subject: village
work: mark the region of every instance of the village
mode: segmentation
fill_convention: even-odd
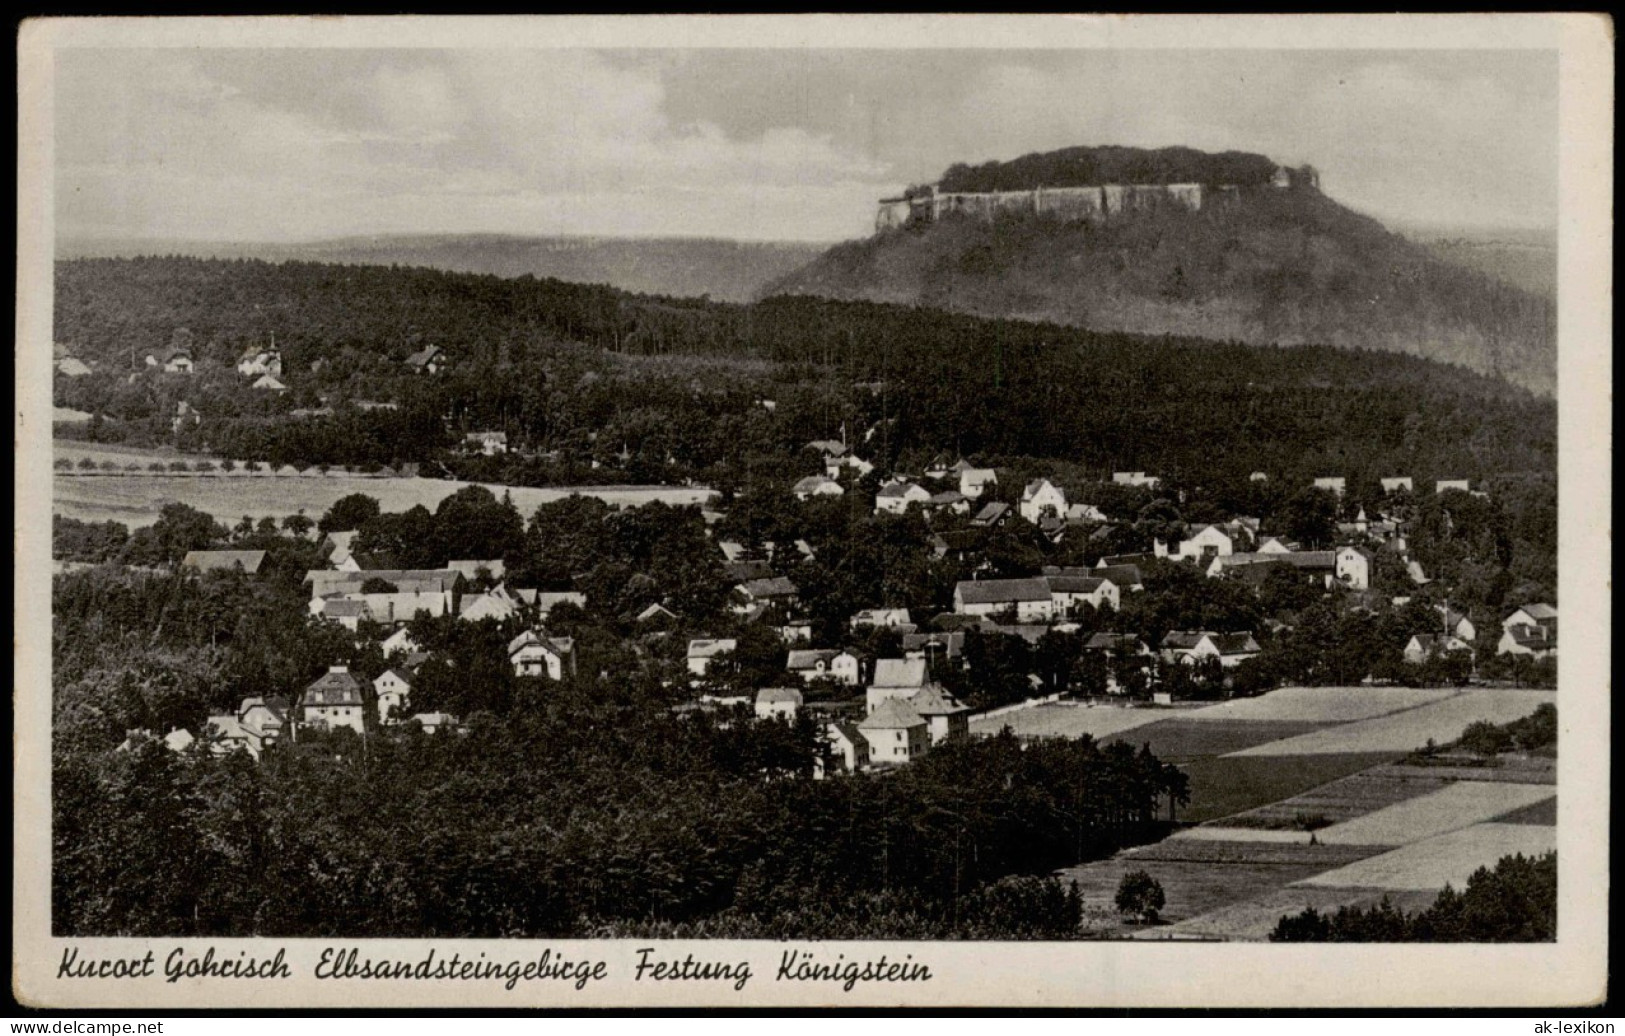
[[[712,533],[724,515],[704,510],[716,566],[729,586],[730,621],[770,632],[782,648],[782,669],[775,681],[754,670],[755,687],[717,678],[732,670],[739,636],[692,636],[682,651],[689,693],[674,712],[814,723],[825,749],[814,770],[817,777],[907,765],[953,737],[995,734],[1003,715],[1065,700],[1081,708],[1166,710],[1254,692],[1244,678],[1268,644],[1292,630],[1272,618],[1263,629],[1177,628],[1156,635],[1124,623],[1125,603],[1144,593],[1148,573],[1171,567],[1259,592],[1286,584],[1359,613],[1411,605],[1412,593],[1380,595],[1373,588],[1380,557],[1421,592],[1433,582],[1407,551],[1406,507],[1415,486],[1408,476],[1381,480],[1394,512],[1358,510],[1335,528],[1336,546],[1310,550],[1245,515],[1189,528],[1176,539],[1155,538],[1146,554],[1102,555],[1091,565],[1048,565],[1016,577],[997,577],[981,552],[989,534],[1015,522],[1053,545],[1072,537],[1107,541],[1115,524],[1094,504],[1075,500],[1048,477],[1025,482],[1013,504],[999,499],[1000,471],[938,456],[918,474],[885,476],[873,496],[872,513],[878,523],[918,517],[945,528],[928,536],[932,557],[956,556],[973,576],[952,586],[952,609],[929,615],[877,600],[845,617],[846,640],[822,641],[802,608],[796,572],[816,554],[808,543],[747,545]],[[388,665],[371,678],[335,662],[296,697],[252,696],[197,730],[171,729],[161,739],[178,752],[201,738],[215,754],[243,751],[255,759],[279,741],[297,741],[302,731],[349,729],[362,738],[410,729],[457,732],[464,717],[413,707],[413,684],[429,656],[407,627],[423,619],[497,623],[517,632],[507,641],[505,662],[516,676],[554,682],[578,676],[575,642],[549,628],[556,608],[586,609],[584,593],[509,586],[503,558],[454,560],[437,569],[403,569],[387,555],[359,553],[351,530],[323,534],[318,548],[328,567],[307,572],[309,615],[361,638],[374,637]],[[1475,681],[1475,656],[1540,663],[1557,657],[1557,611],[1536,601],[1498,617],[1499,630],[1439,597],[1435,586],[1426,596],[1430,627],[1404,642],[1400,671],[1372,660],[1363,682]],[[973,686],[978,676],[965,650],[967,637],[1017,638],[1032,648],[1061,637],[1081,664],[1102,677],[1059,690],[1029,673],[1030,693],[1004,705],[972,709],[949,689]],[[860,492],[859,480],[875,477],[874,467],[839,440],[817,440],[805,447],[824,472],[796,479],[789,492],[802,507]],[[195,550],[180,562],[183,573],[236,569],[253,578],[265,560],[264,550]],[[635,615],[640,641],[657,642],[678,625],[674,611],[657,601]],[[1115,471],[1108,484],[1155,492],[1161,480],[1143,471]],[[1310,486],[1334,507],[1346,491],[1345,479],[1325,476]],[[1463,480],[1436,480],[1432,492],[1483,496]]]

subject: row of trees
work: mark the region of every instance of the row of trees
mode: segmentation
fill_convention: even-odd
[[[1270,936],[1271,942],[1551,942],[1557,938],[1557,857],[1554,851],[1534,858],[1519,854],[1501,858],[1493,869],[1481,867],[1470,876],[1464,891],[1458,892],[1447,885],[1428,909],[1410,915],[1394,907],[1386,898],[1373,907],[1342,907],[1328,915],[1309,907],[1297,915],[1283,916]]]

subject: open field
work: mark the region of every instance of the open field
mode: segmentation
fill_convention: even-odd
[[[1017,736],[1076,738],[1086,733],[1098,739],[1151,724],[1170,715],[1167,711],[1150,708],[1138,708],[1052,703],[1018,710],[987,718],[972,718],[969,730],[974,734],[996,734],[1007,725]]]
[[[1178,764],[1190,777],[1192,802],[1178,811],[1178,819],[1191,822],[1202,822],[1232,815],[1299,794],[1327,783],[1394,759],[1395,753],[1315,754],[1293,758],[1239,754],[1193,759]]]
[[[1215,721],[1193,722],[1194,713],[1187,713],[1179,718],[1164,719],[1114,735],[1109,739],[1125,741],[1136,747],[1149,742],[1152,751],[1160,760],[1175,762],[1202,757],[1224,755],[1246,748],[1307,733],[1325,727],[1326,723],[1262,721]]]
[[[376,497],[384,511],[401,512],[419,504],[433,510],[443,499],[470,483],[429,479],[391,477],[381,478],[313,473],[305,476],[242,475],[209,477],[156,475],[68,476],[53,478],[53,512],[86,521],[115,520],[134,527],[153,524],[164,504],[178,501],[202,510],[231,525],[244,516],[281,518],[300,512],[318,518],[339,499],[354,492]],[[539,505],[577,494],[601,498],[612,504],[637,505],[662,500],[675,506],[702,502],[712,494],[708,489],[680,487],[488,487],[496,495],[510,493],[522,516],[528,517]]]
[[[1306,878],[1297,883],[1301,886],[1430,891],[1436,892],[1449,884],[1460,890],[1478,867],[1492,867],[1501,857],[1514,854],[1537,855],[1556,849],[1556,827],[1522,824],[1482,823],[1414,842],[1381,854]]]
[[[1326,844],[1359,845],[1403,845],[1493,819],[1555,796],[1555,787],[1548,785],[1524,785],[1501,782],[1458,781],[1438,790],[1397,803],[1318,831],[1318,840]]]
[[[1077,881],[1083,899],[1086,927],[1097,934],[1129,934],[1137,929],[1123,924],[1114,906],[1115,892],[1124,872],[1144,869],[1163,885],[1168,898],[1161,915],[1166,921],[1176,922],[1278,890],[1301,878],[1356,861],[1376,850],[1361,852],[1344,848],[1298,846],[1277,848],[1215,843],[1166,842],[1126,852],[1112,859],[1068,869],[1059,875],[1063,881]]]
[[[1427,777],[1445,780],[1500,781],[1529,784],[1556,784],[1556,758],[1538,755],[1508,754],[1496,757],[1491,765],[1451,765],[1447,757],[1441,757],[1432,764],[1423,766],[1400,762],[1384,768],[1380,772],[1387,776],[1408,778]]]
[[[1373,907],[1386,897],[1394,907],[1407,912],[1417,912],[1432,905],[1438,890],[1392,891],[1352,888],[1326,888],[1301,883],[1266,892],[1258,896],[1219,905],[1213,910],[1180,922],[1161,930],[1162,937],[1181,937],[1206,936],[1229,940],[1266,941],[1282,916],[1295,915],[1310,906],[1322,913],[1334,912],[1340,907]],[[1148,933],[1145,938],[1156,938]]]
[[[1297,830],[1302,818],[1317,818],[1325,828],[1450,786],[1448,778],[1423,771],[1414,775],[1393,775],[1394,767],[1378,766],[1283,799],[1222,819],[1226,827],[1274,830]]]
[[[1501,725],[1525,717],[1543,703],[1555,703],[1555,692],[1517,689],[1475,689],[1405,711],[1333,727],[1245,749],[1235,753],[1235,757],[1301,756],[1305,755],[1384,752],[1407,753],[1422,746],[1430,739],[1441,744],[1455,740],[1467,725],[1480,719]]]
[[[1554,794],[1552,797],[1542,800],[1531,805],[1494,818],[1494,822],[1505,824],[1526,824],[1540,826],[1555,826],[1557,822],[1557,799]]]
[[[217,463],[222,459],[216,455],[183,453],[168,447],[144,447],[119,444],[83,442],[70,439],[52,439],[52,459],[66,459],[75,464],[87,457],[98,464],[108,459],[122,466],[128,463],[136,463],[144,468],[148,463],[156,461],[166,463],[173,460],[181,460],[190,464],[199,461],[209,461]]]
[[[1345,687],[1291,687],[1278,689],[1258,697],[1233,700],[1193,711],[1183,717],[1194,721],[1255,721],[1343,723],[1367,719],[1417,707],[1452,697],[1460,692],[1453,689],[1362,686]]]

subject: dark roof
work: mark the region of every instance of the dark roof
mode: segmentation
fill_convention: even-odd
[[[1122,650],[1139,651],[1144,642],[1138,634],[1125,633],[1096,632],[1089,637],[1084,646],[1086,650],[1100,650],[1117,651]]]
[[[1227,634],[1210,634],[1209,639],[1222,655],[1229,655],[1251,653],[1258,653],[1260,647],[1250,633],[1229,633]]]
[[[724,568],[725,574],[731,579],[739,583],[772,578],[772,568],[766,561],[756,560],[742,560],[725,563]]]
[[[1010,509],[1008,504],[995,501],[984,505],[971,520],[975,523],[988,524],[996,521],[1007,513]]]
[[[346,670],[331,670],[306,687],[303,702],[306,707],[326,705],[359,705],[363,703],[359,685],[354,676]]]
[[[1187,649],[1194,648],[1201,640],[1205,633],[1201,631],[1172,630],[1165,635],[1160,645],[1166,649]]]
[[[796,587],[787,577],[777,576],[777,577],[753,579],[744,582],[740,587],[749,595],[756,598],[787,596],[793,596],[798,592]]]
[[[1063,575],[1050,575],[1045,577],[1045,581],[1048,585],[1051,593],[1076,594],[1091,594],[1097,591],[1106,581],[1098,577]]]
[[[1014,603],[1022,601],[1049,600],[1051,595],[1049,587],[1043,578],[1026,578],[971,581],[961,581],[956,588],[956,596],[965,604],[993,604]]]
[[[876,729],[893,729],[915,727],[924,725],[926,721],[920,715],[906,700],[899,698],[888,698],[880,703],[859,725],[859,730]]]
[[[1143,575],[1139,566],[1132,564],[1115,564],[1117,565],[1100,566],[1093,570],[1094,577],[1110,581],[1121,589],[1143,584]]]
[[[265,550],[204,550],[188,552],[183,559],[181,567],[201,571],[227,570],[239,567],[246,573],[253,574],[257,572],[263,563],[266,554]]]

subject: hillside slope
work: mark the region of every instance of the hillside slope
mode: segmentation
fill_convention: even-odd
[[[721,301],[748,301],[769,281],[787,274],[820,255],[825,245],[793,242],[744,242],[714,239],[529,237],[486,234],[357,237],[295,244],[182,242],[151,240],[69,240],[59,243],[59,258],[124,258],[160,255],[182,255],[200,258],[246,258],[368,265],[399,265],[506,277],[533,276],[579,283],[606,284],[629,292],[680,297],[710,296]]]
[[[1409,353],[1501,376],[1546,395],[1555,389],[1555,303],[1449,261],[1314,191],[1245,190],[1237,204],[1189,212],[1165,210],[1124,217],[1101,224],[1056,221],[1045,217],[1004,217],[991,223],[960,217],[906,227],[836,246],[804,268],[769,284],[762,292],[922,305],[981,315],[1043,320],[1095,329],[1285,345],[1311,343]]]

